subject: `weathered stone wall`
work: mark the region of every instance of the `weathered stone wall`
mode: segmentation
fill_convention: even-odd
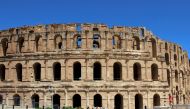
[[[73,106],[73,97],[75,94],[79,94],[81,98],[81,106],[84,108],[94,106],[94,95],[100,94],[102,98],[102,107],[110,109],[114,109],[115,95],[119,94],[122,98],[123,109],[135,109],[135,97],[138,93],[142,97],[143,107],[153,108],[154,100],[153,96],[156,94],[160,96],[160,105],[169,105],[169,95],[173,96],[173,104],[185,104],[189,103],[189,85],[190,81],[188,56],[186,51],[182,50],[182,47],[176,44],[162,40],[157,37],[149,31],[142,27],[122,27],[116,26],[110,28],[102,24],[53,24],[51,25],[40,25],[28,27],[14,28],[8,30],[0,31],[0,74],[1,78],[0,85],[0,93],[3,99],[3,103],[10,105],[14,104],[14,100],[13,96],[16,94],[20,96],[21,101],[20,105],[27,105],[32,106],[32,102],[31,97],[36,93],[39,97],[39,103],[40,107],[51,104],[51,94],[58,94],[60,97],[60,103],[61,107],[66,106]],[[77,81],[72,77],[74,76],[73,65],[77,62],[81,64],[81,76]],[[93,76],[95,72],[93,71],[95,62],[98,62],[101,66],[101,75],[100,80],[94,80]],[[53,65],[58,62],[61,66],[60,68],[61,74],[60,80],[54,80]],[[114,64],[118,62],[121,68],[117,73],[121,73],[121,78],[118,80],[114,80]],[[35,62],[41,65],[40,81],[35,80]],[[134,74],[135,70],[141,70],[140,79],[135,81]],[[18,73],[21,69],[22,73],[22,79],[18,81]],[[22,69],[17,68],[18,62],[22,65]],[[136,62],[140,68],[134,68]],[[152,69],[153,64],[157,67]],[[154,72],[156,80],[153,79]],[[3,74],[4,72],[5,78],[3,79]],[[52,89],[48,90],[51,85]],[[5,68],[2,67],[4,64]]]

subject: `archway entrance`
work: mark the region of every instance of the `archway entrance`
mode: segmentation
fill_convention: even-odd
[[[114,102],[114,106],[115,108],[113,109],[123,109],[123,99],[122,95],[118,94],[115,96]]]
[[[97,94],[94,96],[94,107],[102,107],[102,99],[101,95]]]
[[[32,101],[32,108],[39,108],[39,96],[36,94],[35,94],[31,97]]]
[[[143,109],[143,98],[141,94],[136,94],[135,97],[135,109]]]
[[[81,96],[78,94],[77,94],[73,96],[73,108],[77,108],[81,107]]]
[[[156,93],[153,97],[153,106],[160,106],[160,96],[157,94]]]
[[[53,95],[53,109],[60,109],[60,96],[58,94],[54,94],[56,95]]]

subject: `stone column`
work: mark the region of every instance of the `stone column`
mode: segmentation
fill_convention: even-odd
[[[86,91],[86,107],[90,107],[89,102],[89,91]]]
[[[130,98],[131,100],[130,93],[131,92],[128,92],[128,109],[131,109],[131,101]]]
[[[112,108],[110,106],[110,95],[108,91],[107,96],[107,109],[108,109]]]
[[[68,96],[67,89],[65,89],[65,106],[69,105],[68,104]]]

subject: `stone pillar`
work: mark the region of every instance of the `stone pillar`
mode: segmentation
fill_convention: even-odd
[[[131,109],[131,101],[130,92],[128,92],[128,109]]]
[[[109,57],[106,57],[105,62],[106,60],[106,79],[104,80],[109,81],[110,80],[110,76],[108,75],[110,75],[108,69],[108,65]]]
[[[107,96],[107,109],[108,109],[112,108],[110,106],[110,95],[108,91]]]
[[[150,80],[150,78],[148,78],[147,69],[148,69],[147,66],[147,61],[146,60],[144,61],[145,65],[145,78],[143,79],[142,77],[142,80]]]
[[[86,107],[90,107],[89,102],[89,91],[86,91]]]
[[[65,90],[65,106],[69,105],[68,104],[68,94],[66,88]]]

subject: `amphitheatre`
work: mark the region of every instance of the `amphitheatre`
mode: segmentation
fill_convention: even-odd
[[[164,106],[175,104],[188,104],[190,101],[190,90],[189,85],[190,81],[190,72],[188,54],[180,45],[163,40],[156,36],[149,30],[144,27],[131,27],[117,26],[109,27],[104,24],[92,24],[86,23],[80,24],[74,23],[72,24],[54,24],[18,27],[0,31],[0,103],[9,106],[31,107],[35,108],[40,107],[54,107],[54,109],[61,109],[65,106],[78,107],[91,109],[94,107],[101,107],[104,109],[143,109],[146,107],[151,109],[155,106]]]

